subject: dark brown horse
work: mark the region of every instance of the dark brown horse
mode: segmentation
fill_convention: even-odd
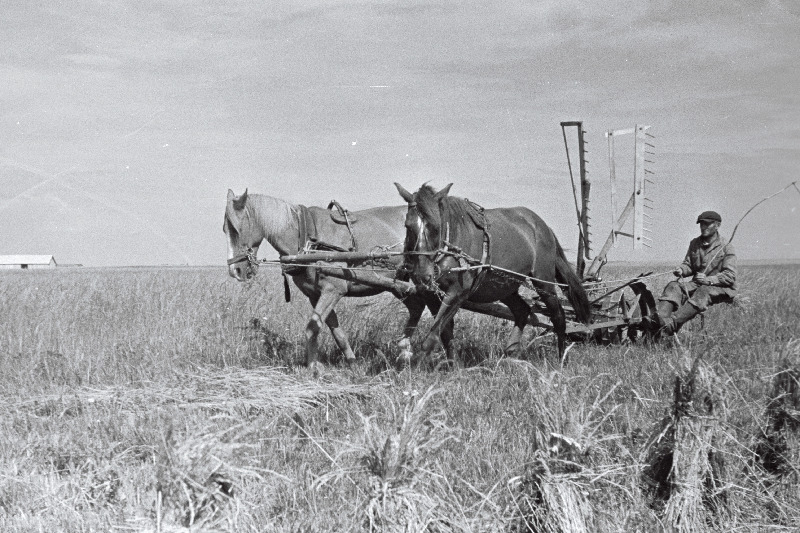
[[[488,264],[528,277],[548,311],[557,337],[559,357],[563,357],[566,346],[566,322],[564,310],[558,298],[557,284],[563,285],[578,320],[587,324],[590,318],[590,303],[579,278],[567,260],[555,234],[538,215],[524,207],[502,208],[485,210],[465,199],[447,196],[452,183],[438,192],[424,184],[414,195],[395,182],[399,193],[407,203],[405,249],[413,269],[413,276],[416,284],[444,291],[443,299],[430,333],[423,342],[423,352],[426,357],[435,347],[443,325],[451,321],[456,312],[465,301],[480,303],[500,301],[508,307],[514,316],[515,325],[505,348],[510,353],[518,351],[524,327],[527,323],[531,309],[518,292],[523,280],[518,276],[503,275],[501,271],[481,268],[479,264]]]
[[[307,207],[264,195],[245,193],[238,197],[229,189],[223,229],[228,239],[229,275],[240,281],[246,281],[256,275],[258,264],[253,261],[264,239],[282,256],[296,254],[304,249],[310,240],[343,249],[357,248],[361,251],[371,251],[375,249],[401,245],[405,236],[403,224],[406,210],[404,206],[374,208],[350,213],[348,219],[349,225],[336,222],[330,210],[319,207]],[[411,338],[426,305],[435,316],[439,309],[439,302],[433,294],[423,292],[413,295],[403,294],[399,291],[356,283],[321,273],[312,266],[291,268],[287,273],[294,283],[309,300],[314,309],[305,329],[306,339],[306,364],[314,367],[318,361],[318,334],[324,322],[328,326],[347,363],[354,361],[355,357],[346,335],[340,327],[334,307],[342,297],[372,296],[388,290],[401,299],[409,313],[403,336],[398,343],[403,359],[411,357]],[[403,258],[399,255],[388,261],[385,269],[375,269],[378,274],[388,277],[394,276],[393,270],[401,265]],[[452,319],[443,329],[443,341],[449,354],[452,333]],[[359,266],[345,263],[340,266]]]

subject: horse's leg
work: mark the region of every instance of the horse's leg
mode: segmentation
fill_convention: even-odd
[[[453,361],[454,357],[452,345],[452,341],[454,336],[454,317],[451,317],[449,321],[442,327],[440,339],[444,347],[447,359]],[[441,306],[439,300],[436,298],[432,298],[427,302],[427,306],[433,316],[436,317]]]
[[[355,362],[355,355],[349,343],[346,333],[340,328],[337,315],[334,309],[331,309],[325,321],[330,330],[333,337],[337,345],[343,354],[344,358],[346,364],[350,365]]]
[[[547,307],[557,340],[559,362],[564,355],[566,348],[566,319],[563,307],[553,287],[542,283],[534,283],[536,290],[542,300]]]
[[[427,359],[436,347],[438,342],[442,342],[447,352],[452,336],[453,321],[454,317],[461,305],[468,298],[468,291],[448,292],[442,300],[430,331],[423,341],[422,348],[422,357]],[[448,358],[453,354],[447,353]]]
[[[305,329],[306,341],[306,363],[308,367],[316,367],[318,364],[318,335],[323,323],[327,320],[334,307],[344,294],[344,292],[337,288],[334,284],[320,282],[320,296],[310,298],[314,309]]]
[[[520,342],[522,338],[524,328],[527,324],[531,309],[527,302],[520,296],[517,291],[500,300],[510,309],[514,317],[514,326],[509,336],[505,348],[506,355],[516,355],[520,350]]]
[[[400,340],[397,345],[400,350],[399,359],[407,363],[412,359],[413,355],[411,344],[411,338],[417,327],[425,307],[425,303],[420,297],[413,296],[400,299],[408,310],[409,316],[404,328],[403,336]]]

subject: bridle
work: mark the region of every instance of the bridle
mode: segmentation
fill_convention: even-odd
[[[255,254],[253,248],[249,247],[247,249],[232,258],[227,260],[228,266],[247,260],[250,267],[257,267],[259,263]]]
[[[407,256],[426,256],[433,262],[433,276],[431,283],[434,289],[438,289],[437,281],[450,270],[441,268],[439,263],[447,257],[454,258],[461,267],[480,265],[488,265],[490,237],[488,230],[488,221],[483,207],[475,203],[465,199],[477,212],[480,216],[480,222],[471,215],[474,224],[482,230],[484,234],[482,256],[479,261],[468,255],[459,247],[450,242],[450,223],[443,220],[444,213],[440,222],[440,229],[443,225],[446,229],[444,238],[440,234],[438,247],[434,250],[419,251],[419,242],[421,238],[425,238],[425,243],[429,245],[427,235],[424,231],[424,226],[421,215],[417,212],[420,222],[420,230],[417,236],[416,249],[403,252]],[[471,292],[475,290],[485,276],[487,269],[480,269],[479,277]],[[409,208],[417,208],[417,202],[408,202]]]

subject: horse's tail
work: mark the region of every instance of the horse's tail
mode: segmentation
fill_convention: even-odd
[[[590,304],[589,299],[580,279],[570,263],[569,263],[559,242],[556,239],[556,279],[559,283],[566,284],[566,295],[575,312],[578,321],[584,324],[588,324],[590,320],[591,316]]]

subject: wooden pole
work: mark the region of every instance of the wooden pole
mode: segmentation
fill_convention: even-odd
[[[588,172],[586,168],[585,147],[585,134],[582,121],[565,121],[560,123],[562,128],[567,158],[575,199],[579,230],[579,238],[576,265],[576,272],[582,279],[585,270],[586,260],[590,259],[589,216],[589,201],[591,184],[588,178]],[[575,188],[566,135],[564,127],[577,126],[578,134],[579,170],[581,194],[580,207]]]
[[[612,228],[616,221],[617,209],[616,173],[615,154],[615,146],[614,131],[607,131],[606,135],[608,142],[609,173],[610,179],[611,201],[611,218]],[[616,235],[612,230],[611,235],[613,245],[616,246]]]
[[[319,261],[328,262],[361,262],[371,260],[389,259],[389,258],[403,255],[403,252],[387,252],[383,251],[363,252],[317,251],[303,254],[280,256],[280,262],[284,264],[311,264]]]
[[[650,126],[641,126],[637,125],[636,129],[634,171],[634,219],[633,223],[634,249],[641,249],[644,243],[643,238],[645,200],[645,132]]]

